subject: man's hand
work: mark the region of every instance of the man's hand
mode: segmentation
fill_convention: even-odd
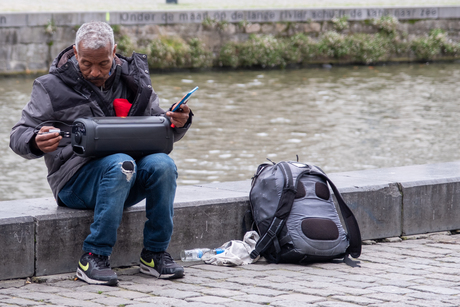
[[[59,142],[62,138],[62,136],[60,136],[58,132],[55,132],[49,133],[49,130],[53,129],[57,129],[57,128],[50,126],[43,126],[38,133],[35,138],[35,142],[36,148],[45,153],[48,153],[56,150],[58,146]]]
[[[184,126],[187,122],[189,117],[190,109],[185,103],[181,105],[180,109],[175,112],[168,111],[166,114],[170,119],[172,124],[176,127],[180,128]],[[172,110],[178,104],[176,103],[173,107]]]

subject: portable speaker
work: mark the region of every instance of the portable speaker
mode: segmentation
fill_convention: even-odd
[[[168,118],[160,116],[144,116],[140,117],[128,117],[124,118],[116,117],[79,118],[74,121],[71,136],[71,141],[73,150],[77,155],[86,157],[95,156],[104,156],[116,153],[124,153],[133,156],[142,156],[154,153],[164,153],[168,154],[173,150],[174,135]]]

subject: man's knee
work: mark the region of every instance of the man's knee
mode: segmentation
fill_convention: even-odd
[[[149,170],[150,173],[154,173],[158,175],[165,176],[171,176],[175,178],[177,177],[177,169],[173,159],[167,155],[162,153],[158,153],[160,154],[156,154],[150,155],[145,157],[143,162],[145,162],[145,168]]]
[[[136,165],[135,161],[131,156],[124,154],[115,154],[103,158],[106,159],[110,166],[111,170],[120,176],[120,179],[127,180],[125,181],[130,182],[135,178],[136,170]]]

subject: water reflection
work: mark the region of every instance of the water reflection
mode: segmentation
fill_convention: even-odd
[[[349,67],[276,71],[248,71],[160,74],[152,75],[153,86],[161,98],[161,106],[166,109],[194,86],[200,87],[189,103],[195,114],[193,126],[184,139],[177,143],[171,155],[179,168],[179,184],[192,184],[250,179],[257,165],[269,158],[275,161],[296,159],[297,154],[301,161],[316,164],[328,172],[334,172],[459,160],[457,131],[460,125],[456,119],[460,111],[458,79],[460,72],[460,64],[417,65],[381,66],[377,67]],[[42,160],[27,161],[15,155],[8,147],[10,127],[17,121],[30,94],[32,79],[13,79],[0,79],[0,152],[2,156],[0,165],[4,171],[0,179],[0,200],[51,196],[45,179],[46,171]]]

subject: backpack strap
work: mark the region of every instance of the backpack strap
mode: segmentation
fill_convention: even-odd
[[[343,199],[340,193],[332,181],[323,173],[316,171],[312,168],[311,174],[319,176],[325,179],[330,185],[339,204],[340,210],[346,226],[349,238],[350,245],[347,249],[347,253],[351,255],[353,258],[357,258],[361,255],[362,243],[361,236],[359,226],[355,217],[353,213],[349,208]]]
[[[284,186],[280,198],[278,205],[277,210],[271,223],[267,231],[258,241],[256,245],[254,250],[250,254],[251,259],[255,259],[262,253],[267,250],[276,238],[283,228],[286,220],[289,215],[291,209],[295,198],[297,186],[294,182],[291,170],[290,169],[286,162],[281,162],[277,164],[283,174],[284,178]]]

